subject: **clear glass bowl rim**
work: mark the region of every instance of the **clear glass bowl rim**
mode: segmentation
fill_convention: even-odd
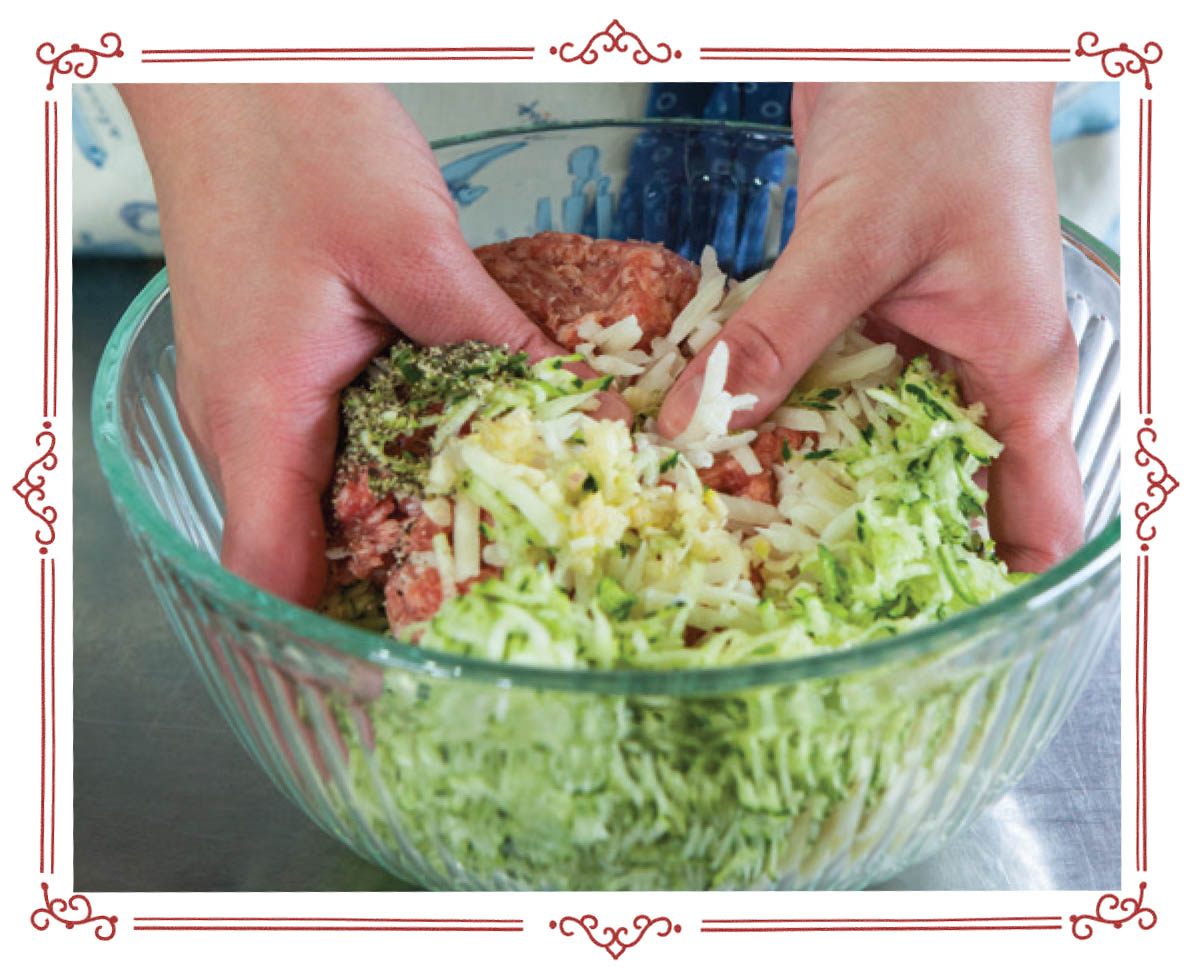
[[[904,634],[804,657],[735,666],[693,669],[567,670],[488,661],[419,647],[357,629],[277,597],[236,576],[198,550],[168,523],[135,478],[118,421],[117,390],[124,360],[142,325],[169,291],[166,267],[152,278],[124,312],[106,346],[97,373],[92,399],[93,436],[101,466],[115,499],[155,551],[212,597],[260,626],[382,667],[501,686],[608,694],[708,694],[855,673],[915,658],[930,644],[937,646],[955,636],[959,645],[985,632],[989,625],[1046,609],[1118,556],[1121,527],[1119,512],[1099,534],[1058,565],[986,604]],[[432,141],[432,150],[491,139],[545,132],[602,127],[686,129],[721,129],[781,136],[792,133],[789,127],[689,119],[598,119],[496,129]],[[1062,235],[1119,284],[1119,257],[1110,247],[1062,216]]]

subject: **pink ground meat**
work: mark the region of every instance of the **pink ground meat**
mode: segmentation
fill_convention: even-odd
[[[475,252],[488,273],[528,317],[559,343],[573,350],[578,343],[576,325],[589,317],[606,326],[634,314],[644,334],[639,347],[648,351],[653,337],[666,335],[674,318],[695,294],[700,275],[699,267],[657,244],[631,241],[595,240],[582,235],[546,231],[533,236],[479,247]]]
[[[803,446],[807,440],[816,441],[816,434],[779,428],[759,434],[750,446],[763,469],[759,474],[748,475],[739,463],[728,453],[715,455],[713,466],[698,471],[698,475],[703,484],[721,493],[774,505],[778,500],[777,480],[773,468],[783,462],[783,445],[786,441],[792,451],[814,449],[810,446]]]

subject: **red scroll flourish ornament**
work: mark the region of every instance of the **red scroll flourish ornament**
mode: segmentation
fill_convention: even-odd
[[[1100,57],[1102,68],[1109,77],[1114,78],[1120,77],[1126,73],[1143,75],[1145,88],[1151,91],[1152,85],[1149,76],[1148,66],[1158,63],[1162,56],[1162,47],[1155,42],[1147,42],[1141,54],[1129,48],[1126,42],[1116,46],[1098,49],[1099,39],[1097,33],[1088,31],[1080,34],[1075,52],[1078,57]]]
[[[1117,930],[1136,917],[1140,929],[1148,930],[1154,927],[1157,922],[1157,915],[1152,909],[1143,907],[1143,896],[1146,883],[1140,882],[1138,898],[1125,897],[1121,900],[1113,892],[1102,895],[1097,902],[1096,910],[1093,915],[1071,915],[1072,933],[1079,940],[1089,939],[1094,932],[1093,923],[1109,924]],[[1111,913],[1105,916],[1105,910],[1112,912],[1120,912],[1122,917]]]
[[[1133,509],[1137,522],[1136,534],[1142,545],[1142,550],[1146,550],[1147,544],[1157,535],[1157,530],[1152,525],[1146,526],[1145,522],[1155,513],[1163,507],[1171,493],[1179,487],[1179,482],[1169,472],[1164,462],[1147,448],[1143,438],[1148,438],[1151,444],[1157,442],[1157,431],[1152,427],[1152,418],[1145,418],[1143,427],[1137,431],[1138,448],[1134,455],[1135,463],[1144,469],[1156,464],[1160,471],[1148,471],[1146,475],[1147,484],[1146,497],[1154,500],[1145,500],[1137,503]]]
[[[652,62],[665,63],[672,59],[681,57],[681,50],[675,50],[665,43],[655,45],[659,53],[652,53],[637,34],[627,31],[616,18],[602,31],[595,33],[577,54],[567,54],[568,49],[577,47],[573,42],[566,42],[558,47],[554,46],[549,48],[550,55],[559,55],[562,61],[571,62],[579,61],[583,64],[590,65],[596,62],[599,56],[599,46],[595,46],[601,40],[600,50],[607,52],[619,51],[624,53],[631,49],[633,59],[637,64],[644,65]],[[634,47],[628,47],[629,41]]]
[[[557,930],[566,937],[571,937],[577,931],[565,929],[570,922],[584,932],[593,944],[605,950],[615,961],[629,948],[638,944],[645,934],[655,926],[660,925],[661,929],[656,932],[659,937],[665,937],[672,933],[680,933],[682,926],[665,917],[650,918],[644,914],[638,915],[633,921],[634,936],[629,941],[623,938],[629,933],[625,925],[616,928],[608,926],[602,929],[604,937],[601,941],[594,933],[598,928],[598,919],[593,914],[587,914],[579,918],[567,916],[549,922],[549,927]]]
[[[58,898],[50,899],[48,895],[48,884],[42,881],[41,885],[45,906],[37,909],[31,915],[31,923],[39,931],[47,930],[51,920],[60,922],[69,930],[78,925],[93,924],[97,925],[93,933],[98,940],[105,941],[111,940],[115,933],[118,916],[93,915],[89,899],[84,894],[74,894],[68,899]]]
[[[41,554],[46,554],[48,546],[53,543],[55,536],[54,523],[57,517],[56,509],[49,505],[41,504],[46,498],[45,486],[46,482],[44,474],[33,472],[39,467],[45,471],[53,470],[57,464],[57,458],[54,452],[56,442],[54,434],[50,429],[50,421],[46,421],[34,441],[41,448],[44,440],[48,438],[48,445],[44,447],[41,455],[28,465],[23,476],[13,487],[14,492],[23,500],[27,509],[44,523],[47,534],[43,536],[43,529],[39,528],[35,534],[35,539],[41,547]]]
[[[80,79],[87,79],[94,74],[100,58],[122,57],[121,39],[116,33],[108,32],[101,36],[98,50],[82,47],[76,43],[60,53],[56,54],[53,42],[44,42],[36,49],[36,56],[40,62],[51,67],[47,90],[53,90],[55,74],[74,74]],[[109,38],[114,46],[109,50]]]

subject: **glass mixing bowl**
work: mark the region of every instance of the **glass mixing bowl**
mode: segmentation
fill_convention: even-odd
[[[217,704],[249,752],[281,790],[329,833],[396,874],[430,888],[522,889],[858,888],[883,879],[938,848],[999,796],[1044,748],[1072,706],[1119,616],[1119,289],[1116,258],[1081,230],[1063,223],[1069,310],[1082,355],[1073,429],[1086,491],[1085,545],[1063,563],[993,602],[914,633],[812,657],[721,669],[587,672],[529,668],[427,651],[345,626],[260,591],[219,567],[220,499],[181,431],[175,408],[171,307],[165,272],[156,276],[126,311],[104,354],[92,399],[96,445],[112,494],[168,616]],[[785,130],[717,123],[595,122],[493,132],[442,141],[434,146],[472,245],[547,228],[649,237],[690,255],[712,239],[736,275],[773,260],[791,225],[796,162]]]

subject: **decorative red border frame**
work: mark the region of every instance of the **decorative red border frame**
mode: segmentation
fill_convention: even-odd
[[[316,931],[323,932],[342,931],[405,932],[428,931],[453,932],[483,931],[488,932],[523,932],[522,919],[451,918],[386,918],[312,917],[134,917],[132,930],[141,931]]]
[[[895,931],[978,930],[982,931],[1037,930],[1061,930],[1062,916],[1029,916],[1021,917],[999,916],[995,917],[882,918],[870,918],[710,919],[702,921],[701,932],[718,933],[760,933],[858,931]]]
[[[334,61],[448,61],[477,60],[531,60],[534,56],[534,47],[419,47],[397,48],[231,48],[209,49],[142,49],[141,63],[183,63],[297,61],[329,62]]]
[[[57,467],[53,421],[57,416],[59,280],[58,253],[58,102],[49,97],[44,103],[45,246],[42,422],[34,441],[40,452],[12,488],[39,523],[34,533],[39,555],[41,778],[37,872],[50,879],[55,875],[56,764],[56,566],[49,547],[55,542],[56,510],[47,503],[47,474]],[[1135,635],[1135,870],[1147,873],[1147,706],[1150,546],[1158,531],[1148,523],[1180,485],[1151,447],[1159,440],[1152,411],[1151,234],[1153,99],[1139,99],[1137,231],[1139,306],[1138,430],[1135,463],[1146,470],[1145,498],[1134,506],[1138,542]],[[1098,35],[1087,30],[1072,48],[700,48],[701,60],[1067,62],[1077,58],[1097,58],[1110,79],[1140,73],[1146,91],[1153,90],[1148,69],[1163,57],[1160,45],[1149,41],[1139,54],[1125,43],[1100,49]],[[523,919],[438,918],[146,917],[133,918],[133,931],[525,931]],[[279,61],[532,60],[535,46],[502,47],[142,49],[141,63]],[[705,919],[700,933],[985,930],[1062,930],[1063,916],[1014,917]],[[661,937],[681,933],[682,925],[664,916],[637,915],[630,926],[602,926],[595,914],[550,919],[548,927],[566,937],[581,933],[616,960],[651,932]],[[602,53],[629,53],[636,64],[668,63],[683,53],[666,43],[649,45],[614,19],[580,46],[569,41],[549,48],[549,54],[567,63],[594,64]],[[85,894],[51,899],[47,880],[40,882],[43,904],[30,914],[32,927],[44,932],[54,920],[68,929],[91,925],[97,941],[111,941],[117,933],[118,917],[94,913]],[[1119,929],[1135,919],[1143,931],[1156,926],[1157,913],[1144,905],[1145,880],[1139,881],[1137,897],[1102,894],[1092,914],[1069,914],[1071,933],[1077,941],[1091,938],[1097,924]],[[122,38],[108,31],[94,50],[74,44],[58,54],[50,41],[37,47],[36,59],[51,68],[46,90],[53,91],[56,74],[91,78],[101,59],[123,57]]]
[[[1147,42],[1139,54],[1125,43],[1099,49],[1099,37],[1095,32],[1087,31],[1079,35],[1074,48],[858,48],[701,47],[701,60],[799,61],[894,62],[1068,63],[1078,57],[1099,57],[1104,71],[1112,79],[1127,74],[1143,74],[1145,89],[1152,89],[1148,68],[1159,61],[1163,52],[1157,42]]]

